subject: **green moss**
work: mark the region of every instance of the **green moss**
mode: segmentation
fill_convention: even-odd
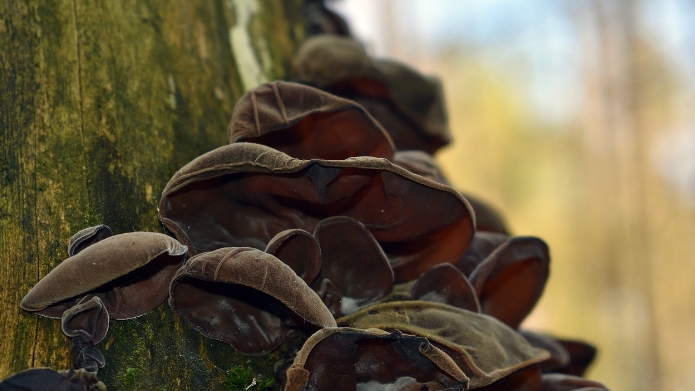
[[[122,385],[126,388],[130,388],[133,386],[138,375],[138,369],[136,368],[128,367],[130,368],[126,368],[125,372],[121,375],[121,381]]]
[[[255,376],[252,372],[251,366],[246,368],[239,366],[240,367],[235,367],[227,371],[227,376],[224,384],[227,389],[233,391],[245,391],[249,390],[260,391],[264,391],[272,389],[275,384],[275,380],[272,377],[266,378],[259,376]]]

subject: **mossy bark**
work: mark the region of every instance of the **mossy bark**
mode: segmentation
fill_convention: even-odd
[[[72,1],[4,0],[0,7],[0,208],[0,379],[30,367],[49,366],[60,370],[71,366],[70,341],[60,333],[59,322],[19,310],[19,301],[37,281],[67,256],[67,240],[75,231],[100,223],[110,225],[116,234],[135,230],[164,232],[156,216],[160,191],[176,170],[196,156],[226,143],[226,128],[237,99],[248,88],[260,82],[284,77],[296,44],[304,33],[300,0],[174,0]],[[166,304],[149,314],[131,321],[112,321],[107,338],[99,344],[108,364],[98,374],[110,390],[213,390],[231,388],[248,374],[259,383],[270,375],[276,356],[253,358],[239,356],[226,345],[203,338],[178,318]]]

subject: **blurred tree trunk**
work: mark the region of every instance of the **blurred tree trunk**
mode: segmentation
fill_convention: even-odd
[[[302,0],[91,1],[6,1],[0,2],[0,149],[0,263],[0,379],[27,368],[45,366],[66,370],[71,364],[70,341],[60,332],[59,321],[20,311],[19,302],[33,285],[66,257],[67,238],[82,228],[101,223],[111,226],[115,233],[134,231],[164,231],[156,217],[160,191],[176,170],[195,157],[226,143],[226,128],[237,99],[247,89],[263,81],[284,77],[296,44],[305,33],[301,10]],[[248,372],[259,380],[272,376],[272,365],[280,353],[268,358],[243,358],[226,345],[203,338],[178,318],[165,304],[149,314],[131,321],[112,321],[106,339],[98,345],[108,362],[98,375],[111,390],[195,390],[224,389],[229,370]]]

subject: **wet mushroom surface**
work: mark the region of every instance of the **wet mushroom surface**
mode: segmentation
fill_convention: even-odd
[[[456,262],[465,253],[473,234],[473,216],[467,201],[455,190],[406,171],[384,159],[364,156],[340,160],[299,160],[267,146],[249,143],[235,143],[212,151],[192,161],[177,172],[164,189],[159,209],[160,221],[188,246],[190,255],[223,247],[251,247],[263,249],[276,234],[286,229],[301,229],[312,233],[319,221],[332,216],[348,216],[363,224],[379,243],[389,259],[398,282],[413,279],[435,264]]]

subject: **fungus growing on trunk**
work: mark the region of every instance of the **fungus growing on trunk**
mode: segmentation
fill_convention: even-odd
[[[364,225],[379,243],[389,259],[397,281],[414,279],[435,264],[457,262],[468,247],[473,233],[473,218],[468,202],[455,190],[412,173],[394,165],[384,159],[364,156],[340,160],[299,160],[269,147],[251,143],[236,143],[216,149],[197,158],[178,171],[164,189],[159,208],[160,220],[182,242],[188,245],[190,255],[223,247],[251,247],[263,249],[276,234],[287,229],[302,229],[310,233],[323,218],[341,215],[351,217]]]
[[[316,333],[309,338],[299,352],[288,370],[284,391],[317,391],[328,390],[343,391],[366,390],[463,390],[467,389],[469,379],[446,353],[429,343],[425,338],[404,334],[398,331],[390,332],[376,329],[326,328]]]
[[[106,238],[113,236],[113,231],[106,225],[102,224],[95,226],[86,228],[79,231],[70,238],[68,244],[68,256],[73,256],[75,255],[85,248]]]
[[[424,76],[409,66],[395,61],[370,58],[360,43],[348,37],[325,34],[312,37],[304,41],[297,52],[294,61],[293,77],[297,81],[321,88],[335,94],[355,101],[367,109],[390,134],[398,150],[424,150],[431,154],[444,145],[448,144],[451,138],[447,123],[441,84],[437,78]]]
[[[52,318],[60,318],[64,311],[72,307],[82,298],[88,295],[98,296],[107,310],[110,317],[116,319],[128,319],[140,316],[155,308],[165,300],[168,294],[168,286],[177,269],[183,262],[187,248],[171,237],[159,233],[145,232],[132,232],[109,237],[85,248],[74,256],[68,258],[59,264],[33,287],[20,303],[22,309]]]
[[[244,141],[262,144],[273,148],[299,159],[325,159],[340,160],[355,156],[370,156],[391,159],[395,148],[389,135],[363,107],[354,102],[306,85],[289,82],[277,81],[261,85],[249,91],[240,98],[235,107],[228,131],[229,143]]]
[[[292,320],[292,325],[301,324],[310,329],[335,326],[335,320],[316,293],[287,265],[272,255],[253,248],[236,247],[219,249],[194,256],[177,272],[171,284],[169,303],[171,308],[207,337],[227,343],[242,353],[253,355],[265,354],[277,348],[284,341],[292,338],[294,328],[289,325],[292,316],[300,317],[301,321]]]
[[[493,317],[438,303],[421,301],[404,301],[384,303],[369,307],[349,316],[338,319],[338,326],[358,328],[363,329],[376,328],[388,331],[399,330],[404,333],[424,337],[451,357],[458,366],[470,379],[470,388],[475,389],[491,384],[515,372],[547,359],[550,355],[546,351],[532,347],[523,337]]]

